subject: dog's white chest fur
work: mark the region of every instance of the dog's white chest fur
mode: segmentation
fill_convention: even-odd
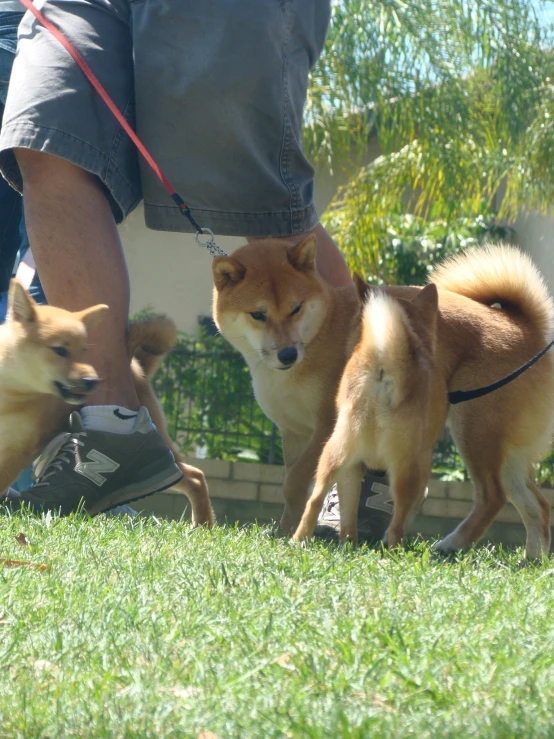
[[[317,423],[317,405],[320,394],[312,389],[305,383],[295,383],[288,371],[267,370],[260,368],[253,376],[253,385],[256,398],[264,413],[280,428],[299,434],[312,433]]]

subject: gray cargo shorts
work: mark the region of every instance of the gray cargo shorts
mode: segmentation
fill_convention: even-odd
[[[319,222],[313,202],[313,169],[301,151],[301,127],[309,73],[323,47],[330,11],[330,0],[49,0],[35,3],[75,45],[200,223],[220,234],[243,236],[285,236],[309,230]],[[144,199],[146,226],[163,231],[193,231],[191,227],[69,54],[28,12],[19,27],[18,50],[13,69],[0,139],[0,169],[9,182],[21,192],[22,182],[12,149],[18,147],[42,151],[64,158],[96,175],[104,185],[117,222],[121,221]]]

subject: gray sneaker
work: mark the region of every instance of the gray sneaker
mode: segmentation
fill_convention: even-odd
[[[183,474],[175,462],[172,454],[152,423],[146,407],[142,407],[138,412],[135,430],[132,434],[119,434],[97,430],[85,430],[79,412],[73,412],[70,417],[70,431],[55,438],[34,463],[33,471],[36,482],[31,488],[22,492],[17,500],[12,498],[6,503],[12,508],[19,508],[22,504],[34,511],[50,510],[64,515],[82,509],[92,516],[150,495],[170,487],[181,479]]]
[[[393,503],[388,484],[388,479],[385,473],[368,470],[365,474],[362,483],[358,513],[358,534],[360,542],[377,543],[382,539],[390,523],[392,517]],[[338,540],[340,532],[340,517],[338,493],[335,485],[326,496],[314,533],[315,537],[328,540]]]

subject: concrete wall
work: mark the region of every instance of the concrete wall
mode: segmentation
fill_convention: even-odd
[[[281,488],[284,478],[284,469],[278,466],[199,459],[189,459],[190,463],[203,469],[207,477],[215,513],[220,524],[246,524],[256,522],[264,524],[279,520],[283,506]],[[429,483],[429,494],[419,514],[410,525],[410,533],[435,538],[449,533],[467,514],[471,507],[472,489],[469,483],[448,483],[433,479]],[[174,490],[169,490],[137,502],[136,507],[145,513],[177,520],[190,518],[190,508],[186,496]],[[489,530],[485,540],[512,546],[522,545],[525,541],[525,531],[518,513],[511,504],[506,504]],[[550,503],[554,505],[554,490],[543,490]]]

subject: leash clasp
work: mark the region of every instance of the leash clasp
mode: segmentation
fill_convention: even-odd
[[[198,246],[207,248],[212,257],[218,256],[228,256],[216,243],[213,231],[207,227],[203,227],[198,229],[195,235],[195,240]],[[202,240],[202,236],[207,236],[206,241]]]

